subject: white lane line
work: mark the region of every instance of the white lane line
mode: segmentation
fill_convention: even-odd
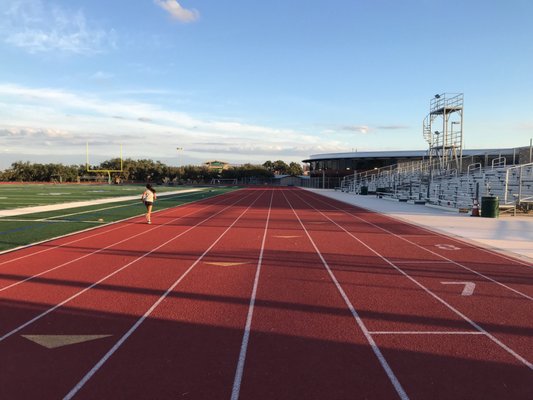
[[[181,219],[206,209],[211,206],[207,206],[200,209],[184,215],[169,221],[165,223],[143,231],[135,235],[126,237],[126,238],[117,242],[112,243],[105,247],[96,250],[92,252],[68,261],[64,263],[48,269],[39,273],[13,283],[9,285],[4,287],[0,287],[0,292],[1,292],[29,281],[53,271],[64,267],[68,265],[101,252],[142,235],[149,233],[155,230],[159,229],[164,226],[175,222]],[[62,246],[56,246],[57,248]]]
[[[425,251],[473,273],[483,278],[507,289],[520,296],[533,301],[533,297],[526,294],[477,271],[447,257],[422,246],[390,231],[360,217],[355,215],[350,212],[327,203],[321,199],[316,199],[319,201],[336,209],[344,211],[344,213],[362,221],[400,239],[413,245]],[[480,247],[475,247],[470,245],[471,248],[476,249],[483,249]],[[493,255],[501,256],[500,254],[492,252]],[[437,234],[441,238],[446,236]],[[430,230],[426,231],[436,234]]]
[[[262,192],[255,199],[233,222],[203,253],[166,291],[136,322],[117,342],[93,367],[71,390],[63,399],[64,400],[72,399],[77,393],[106,362],[138,328],[158,306],[170,293],[194,268],[208,253],[226,234],[241,218],[257,201],[262,196]]]
[[[412,260],[395,260],[394,262],[397,264],[445,264],[454,264],[450,261],[440,260],[430,260],[426,261]]]
[[[241,347],[232,390],[231,400],[237,400],[239,397],[243,374],[247,351],[251,329],[251,327],[259,280],[267,235],[271,213],[274,191],[272,190],[264,231],[254,282],[244,332]]]
[[[193,226],[168,240],[139,257],[97,281],[89,286],[66,299],[38,315],[32,319],[0,337],[0,342],[16,333],[35,322],[64,305],[113,276],[161,248],[171,242],[187,233],[207,221],[211,219],[225,210],[231,207],[243,199],[239,199],[234,203],[229,205],[218,212],[210,216]],[[248,198],[251,194],[249,194],[243,198]]]
[[[474,331],[370,331],[369,333],[372,335],[480,335],[484,336],[484,332]]]
[[[495,343],[510,354],[517,360],[529,368],[533,370],[533,364],[498,339],[475,322],[429,289],[405,272],[399,267],[357,237],[319,210],[305,200],[298,196],[307,204],[318,212],[346,233],[368,249],[408,279],[446,307],[459,316],[476,329],[484,334],[488,337]],[[361,219],[364,223],[370,223],[368,222]]]
[[[345,302],[360,329],[363,333],[370,346],[395,389],[397,393],[402,400],[407,400],[410,399],[379,348],[375,342],[361,318],[332,271],[329,265],[318,248],[307,229],[287,198],[284,192],[282,192],[293,212],[306,234],[328,273]]]
[[[0,251],[0,255],[10,253],[27,248],[29,248],[66,237],[80,234],[98,229],[97,233],[79,238],[62,244],[53,246],[21,256],[13,258],[0,262],[0,266],[36,255],[61,248],[87,239],[106,234],[110,232],[128,227],[128,225],[122,223],[139,217],[142,214],[114,222],[105,225],[105,230],[101,229],[101,227],[93,227],[83,230],[58,236],[53,238],[46,239],[42,241],[2,251]],[[164,210],[154,212],[154,214],[165,215],[172,213],[178,208],[182,210],[185,208],[189,208],[205,201],[211,200],[215,197],[223,196],[226,192],[206,199],[203,199],[186,204],[182,206],[168,208]],[[231,195],[223,198],[222,202],[234,196],[235,192],[232,192]],[[113,225],[117,226],[110,228]]]

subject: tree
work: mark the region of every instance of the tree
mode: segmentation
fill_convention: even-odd
[[[273,169],[274,173],[280,175],[287,174],[289,166],[283,161],[282,160],[278,160],[273,163]]]
[[[288,170],[288,174],[290,174],[292,176],[298,176],[303,174],[303,170],[302,166],[298,163],[295,162],[291,162],[289,165]]]

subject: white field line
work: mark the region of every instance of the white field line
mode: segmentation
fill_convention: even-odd
[[[368,245],[354,235],[322,212],[322,211],[316,208],[304,199],[297,195],[301,199],[307,204],[323,216],[358,242],[364,246],[396,270],[401,274],[423,290],[429,295],[449,309],[468,323],[477,330],[482,333],[524,365],[533,370],[533,364],[513,350],[494,336],[479,325],[457,309],[436,294],[405,272],[399,267]],[[365,221],[358,217],[356,217],[369,224],[369,222]]]
[[[74,220],[52,219],[54,220],[46,219],[38,219],[32,220],[26,219],[4,218],[0,221],[5,222],[34,222],[57,223],[89,223],[103,225],[107,223],[103,221],[93,220]]]
[[[395,389],[397,393],[402,400],[406,400],[410,399],[379,348],[372,337],[357,311],[351,302],[325,259],[307,229],[290,202],[287,198],[284,192],[282,192],[297,219],[305,232],[316,252],[320,258],[330,277],[334,283],[349,309],[357,324],[363,333],[371,348]]]
[[[97,233],[79,238],[62,244],[50,247],[28,254],[18,257],[13,258],[0,262],[0,266],[26,258],[63,247],[88,239],[98,236],[103,235],[116,230],[125,228],[129,225],[121,224],[122,222],[137,218],[142,214],[104,225],[107,227],[114,225],[118,225],[113,228],[104,230],[100,230],[101,227],[93,227],[83,230],[62,235],[52,238],[46,239],[42,241],[18,247],[0,252],[0,255],[31,247],[62,238],[98,229]],[[203,199],[180,206],[181,210],[214,198],[217,197],[223,196],[227,193],[222,193],[207,199]],[[156,211],[152,214],[163,215],[174,212],[177,207],[174,207]],[[228,198],[233,197],[233,193]],[[220,203],[215,203],[211,205],[216,205]],[[206,209],[205,207],[200,210]]]
[[[28,214],[51,211],[58,210],[81,207],[93,205],[103,204],[133,200],[140,200],[140,195],[136,195],[134,196],[124,196],[90,200],[56,204],[20,208],[0,211],[0,217],[9,217]],[[157,195],[161,197],[177,194],[183,194],[205,190],[206,189],[192,189],[181,191],[164,192]]]
[[[348,211],[327,203],[320,198],[316,198],[321,202],[343,212],[348,215],[385,232],[400,239],[444,260],[471,272],[487,280],[505,288],[510,291],[529,300],[533,300],[533,297],[530,296],[501,282],[458,262],[444,256],[420,245],[410,240],[379,226],[360,217],[355,215]],[[507,258],[495,252],[490,252],[491,254],[507,259]],[[447,235],[437,234],[435,235],[448,239]],[[475,249],[483,249],[480,247],[469,245],[468,246]],[[426,230],[431,233],[436,234],[432,230]],[[318,208],[317,211],[322,212]],[[328,216],[327,218],[331,220]]]
[[[249,194],[244,197],[231,204],[214,214],[197,223],[197,224],[191,227],[161,244],[153,249],[109,274],[61,302],[41,313],[32,319],[0,337],[0,342],[16,333],[35,322],[74,299],[125,269],[171,242],[192,230],[229,208],[230,208],[241,200],[250,196],[252,194]]]
[[[72,399],[77,393],[106,362],[138,328],[158,306],[178,285],[195,267],[208,253],[226,234],[256,202],[261,196],[262,196],[262,192],[233,222],[194,262],[166,291],[136,322],[115,344],[93,367],[71,390],[63,399],[65,400]],[[248,194],[245,198],[250,196]]]
[[[190,213],[186,214],[160,225],[158,225],[134,235],[113,243],[107,246],[94,251],[74,259],[72,259],[64,263],[48,269],[37,274],[35,274],[22,280],[13,283],[7,286],[0,288],[0,292],[1,292],[46,274],[50,272],[61,268],[75,262],[93,255],[140,236],[154,231],[164,226],[172,223],[188,216],[209,208],[211,206],[207,206],[197,210]]]
[[[105,207],[101,208],[86,210],[73,213],[53,216],[35,220],[36,221],[48,221],[52,222],[59,218],[63,218],[72,216],[92,213],[114,209],[121,208],[129,207],[139,205],[140,201],[138,196],[132,197],[130,196],[126,198],[124,197],[116,199],[108,199],[107,203],[112,202],[127,201],[131,201],[130,203],[114,206]],[[161,197],[175,195],[174,197],[180,197],[183,195],[193,192],[203,191],[205,189],[190,189],[192,190],[183,191],[186,193],[178,192],[173,192],[161,193],[158,198],[159,198],[158,202],[166,200],[167,199],[160,199]],[[97,204],[99,203],[92,203],[89,205]]]
[[[259,280],[261,270],[264,251],[267,235],[271,213],[274,192],[272,189],[271,196],[261,246],[251,297],[242,342],[232,390],[231,400],[237,400],[239,397],[245,363],[251,328]]]

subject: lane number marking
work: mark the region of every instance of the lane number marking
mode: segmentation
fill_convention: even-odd
[[[435,246],[439,248],[439,249],[446,250],[460,250],[460,248],[452,244],[436,244]]]
[[[441,284],[448,285],[464,285],[464,288],[461,294],[463,296],[471,296],[473,293],[476,285],[472,282],[441,282]]]

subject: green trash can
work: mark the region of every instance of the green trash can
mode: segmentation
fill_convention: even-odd
[[[368,195],[368,187],[366,186],[361,186],[360,194],[363,195]]]
[[[488,196],[486,197],[482,197],[481,202],[481,216],[488,218],[497,218],[499,215],[499,201],[498,197],[492,196]]]

